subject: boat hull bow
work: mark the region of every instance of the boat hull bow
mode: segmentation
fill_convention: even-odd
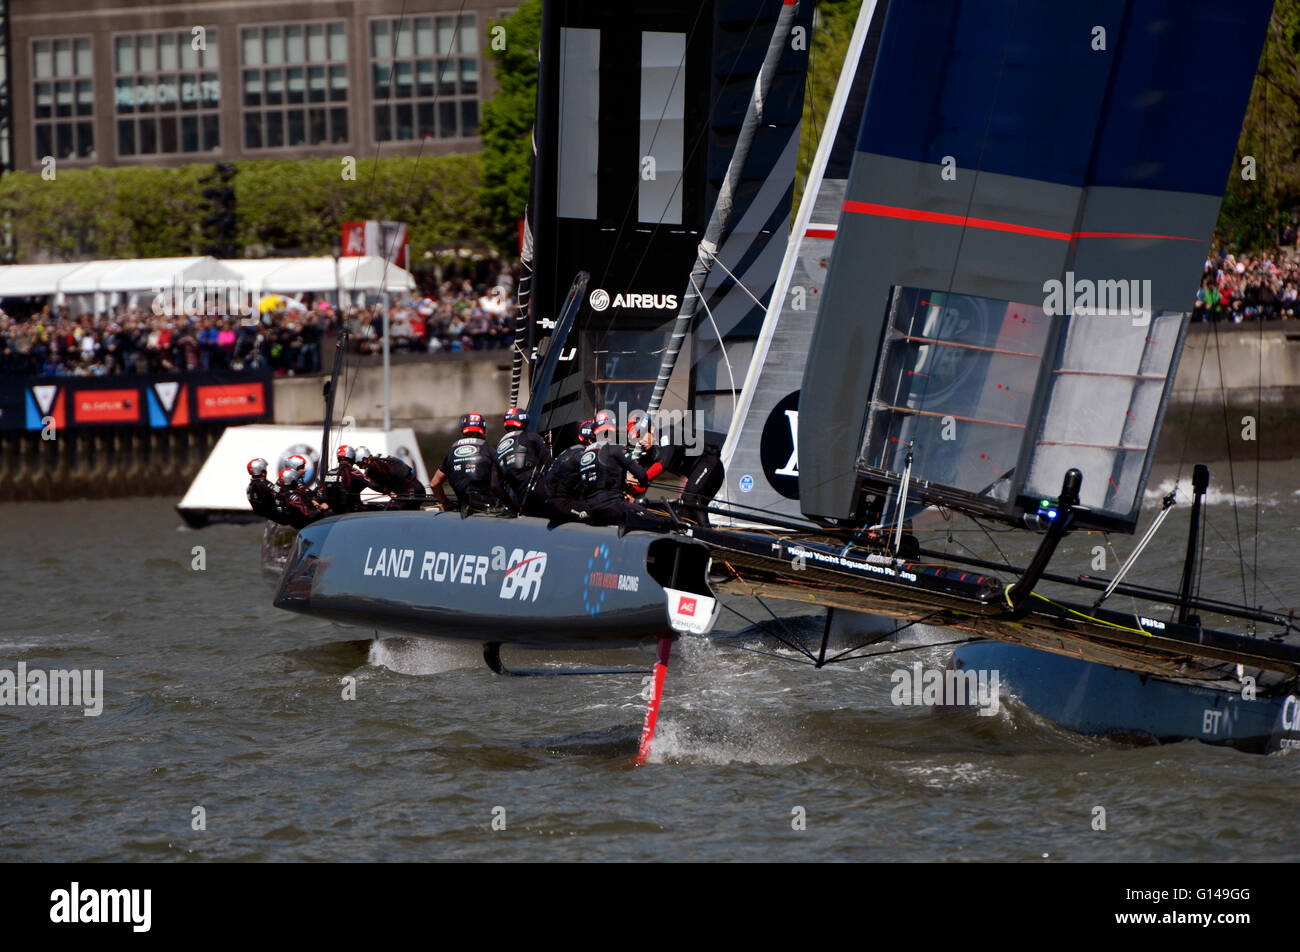
[[[541,648],[596,648],[651,642],[678,627],[669,611],[679,612],[683,597],[711,615],[717,611],[707,584],[708,548],[681,537],[575,524],[553,525],[539,519],[477,515],[466,518],[449,511],[355,513],[323,520],[300,531],[274,598],[275,607],[360,627],[429,638],[512,644]]]

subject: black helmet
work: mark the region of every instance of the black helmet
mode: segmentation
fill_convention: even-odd
[[[528,414],[526,410],[516,406],[509,409],[504,416],[504,426],[507,428],[523,428],[527,426],[528,420]]]
[[[582,444],[590,444],[594,439],[595,420],[587,420],[580,425],[579,432],[579,439]]]
[[[461,417],[460,426],[463,434],[476,433],[479,435],[485,435],[485,422],[483,416],[477,413],[466,413]]]

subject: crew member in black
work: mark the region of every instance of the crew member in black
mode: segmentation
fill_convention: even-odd
[[[318,519],[330,514],[327,507],[322,507],[315,502],[303,487],[297,469],[287,467],[281,471],[278,482],[280,487],[277,493],[277,503],[281,518],[277,520],[296,529],[301,529]]]
[[[505,434],[497,446],[496,451],[503,487],[513,503],[512,508],[524,515],[545,516],[550,515],[544,499],[544,489],[540,484],[545,468],[551,464],[551,455],[545,441],[538,434],[527,431],[528,413],[519,407],[511,407],[504,416]]]
[[[249,504],[254,513],[272,521],[279,521],[280,515],[277,503],[276,487],[266,477],[269,463],[264,459],[259,458],[250,461],[247,465],[247,470],[251,478],[246,491]]]
[[[364,503],[361,498],[362,490],[369,489],[379,492],[386,492],[381,487],[372,482],[355,465],[356,449],[343,444],[337,451],[338,466],[326,474],[322,486],[324,499],[334,514],[369,510],[380,510],[389,508],[387,503]]]
[[[543,479],[547,515],[556,522],[565,522],[587,518],[586,504],[583,498],[583,487],[579,467],[580,459],[594,439],[594,420],[582,422],[579,432],[579,443],[567,448],[558,455],[547,470]]]
[[[414,469],[398,457],[386,455],[375,456],[366,447],[356,447],[357,463],[373,489],[388,494],[397,501],[391,508],[411,510],[419,510],[426,495],[425,489]]]
[[[444,510],[451,509],[443,484],[449,481],[456,494],[458,507],[463,514],[497,508],[500,496],[500,473],[497,459],[485,439],[485,422],[481,414],[468,413],[461,417],[462,437],[452,445],[431,481],[432,492]]]
[[[626,476],[630,474],[638,485],[648,486],[648,476],[641,466],[627,458],[622,448],[615,441],[616,428],[613,415],[606,411],[600,411],[596,417],[595,434],[596,440],[580,457],[579,466],[587,508],[592,522],[599,525],[621,524],[639,526],[645,522],[641,509],[625,497]]]
[[[632,414],[627,426],[627,457],[646,470],[648,479],[652,481],[664,471],[664,465],[660,457],[660,451],[651,428],[649,415],[642,411],[637,411]],[[634,498],[644,496],[649,486],[639,486],[629,479],[627,489]]]

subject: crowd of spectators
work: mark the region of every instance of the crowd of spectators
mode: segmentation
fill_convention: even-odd
[[[390,348],[395,352],[454,352],[510,347],[514,331],[513,280],[508,273],[479,284],[467,279],[442,282],[384,310],[382,303],[345,308],[341,313],[328,302],[287,300],[256,318],[201,315],[167,315],[133,306],[98,316],[72,314],[67,307],[45,307],[21,319],[0,312],[0,375],[87,376],[142,373],[166,374],[200,370],[237,370],[269,366],[277,374],[313,373],[321,370],[327,339],[334,337],[341,323],[348,327],[351,350],[367,354],[381,351],[384,319],[390,320]]]
[[[1300,313],[1300,246],[1238,256],[1222,250],[1208,258],[1194,304],[1193,321],[1231,321],[1295,319]]]

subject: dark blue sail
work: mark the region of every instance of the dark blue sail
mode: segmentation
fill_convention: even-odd
[[[1010,0],[940,0],[922,4],[891,4],[838,228],[838,236],[802,388],[799,444],[801,506],[811,518],[866,519],[914,454],[912,498],[1015,521],[1056,492],[1067,467],[1083,471],[1084,524],[1131,530],[1135,521],[1184,327],[1233,156],[1233,137],[1191,137],[1207,114],[1230,130],[1241,122],[1271,7],[1269,0],[1230,5],[1162,0],[1015,3]],[[1223,54],[1211,71],[1191,52],[1209,44]]]

